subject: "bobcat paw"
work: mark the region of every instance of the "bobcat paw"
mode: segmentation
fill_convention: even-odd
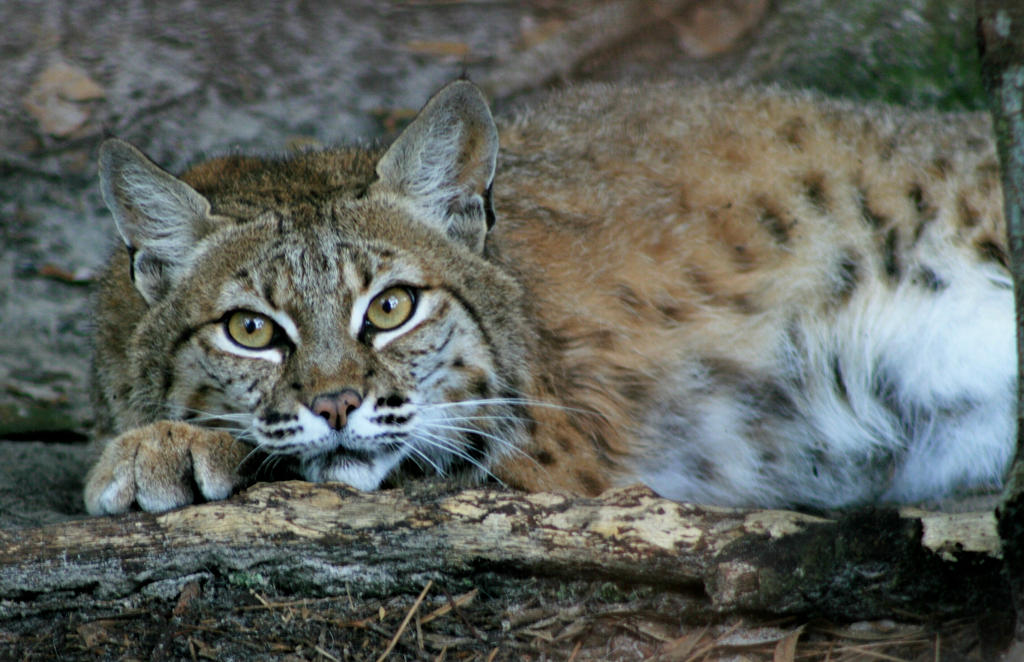
[[[195,489],[207,500],[223,500],[246,481],[237,471],[251,449],[226,432],[206,429],[180,422],[162,421],[128,431],[109,441],[87,477],[84,496],[87,510],[90,514],[112,514],[125,512],[136,502],[144,511],[161,512],[192,503],[196,499]]]

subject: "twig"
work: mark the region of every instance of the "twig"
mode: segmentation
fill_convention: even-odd
[[[306,607],[327,602],[335,602],[341,599],[341,596],[330,596],[321,598],[304,598],[295,600],[276,602],[270,602],[258,597],[262,604],[250,605],[239,605],[232,608],[233,611],[242,611],[263,610],[296,607]]]
[[[843,651],[855,652],[862,655],[881,660],[885,660],[891,662],[909,662],[904,658],[897,657],[874,651],[862,646],[847,646],[840,649]]]
[[[392,651],[425,597],[433,583],[433,579],[428,581],[416,600],[406,615],[395,634],[389,643],[385,650],[377,660],[377,662],[383,662]]]
[[[315,645],[314,650],[319,654],[334,662],[340,662],[339,658],[331,654],[324,649],[320,645]]]
[[[706,624],[698,633],[692,633],[676,639],[662,646],[661,653],[655,660],[685,660],[692,659],[690,655],[703,639],[710,629],[710,624]]]
[[[740,628],[744,625],[744,621],[739,621],[728,628],[725,632],[721,633],[718,637],[696,651],[692,653],[689,659],[693,660],[700,659],[709,652],[718,647],[720,641],[724,639]]]
[[[460,607],[472,601],[478,593],[478,589],[475,588],[470,591],[457,597],[452,601],[449,597],[449,603],[441,606],[422,618],[419,624],[424,625],[435,619],[445,615],[451,611],[455,607]]]
[[[442,586],[442,589],[452,609],[458,617],[473,635],[481,642],[487,642],[486,638],[479,632],[465,616],[459,608],[450,594]]]
[[[250,594],[254,597],[260,602],[262,607],[269,608],[273,605],[269,601],[259,594],[254,590],[250,590]]]

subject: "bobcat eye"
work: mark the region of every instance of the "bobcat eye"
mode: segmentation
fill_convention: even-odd
[[[249,311],[236,311],[229,316],[225,323],[226,331],[232,340],[243,347],[251,349],[263,349],[271,344],[275,336],[275,324],[271,319],[261,314]]]
[[[404,287],[392,287],[377,295],[370,303],[365,316],[365,321],[375,329],[385,331],[397,328],[408,320],[412,314],[415,302],[412,293]]]

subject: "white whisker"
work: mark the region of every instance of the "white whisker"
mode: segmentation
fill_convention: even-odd
[[[432,421],[424,425],[424,427],[433,430],[445,430],[465,433],[470,434],[478,434],[493,441],[499,446],[528,458],[531,457],[515,444],[509,440],[476,428],[471,428],[458,426],[446,425],[442,422],[436,422]]]
[[[444,420],[450,422],[465,422],[488,421],[514,422],[519,423],[529,422],[531,418],[509,415],[483,415],[477,416],[473,415],[453,416],[446,414]]]
[[[420,468],[423,468],[416,457],[420,458],[432,467],[436,474],[442,477],[446,475],[445,470],[434,461],[430,456],[413,444],[405,443],[404,447],[408,449],[417,456],[412,458]]]
[[[415,440],[421,441],[433,447],[446,452],[462,460],[475,467],[485,475],[493,479],[503,486],[505,486],[504,482],[490,471],[486,466],[466,452],[464,449],[458,447],[453,440],[432,433],[426,430],[420,429],[415,434]],[[446,475],[442,472],[439,472],[440,475]]]
[[[418,407],[423,410],[444,409],[460,407],[478,407],[508,405],[551,409],[594,416],[600,416],[599,412],[591,410],[569,407],[552,403],[522,398],[486,398],[481,399],[439,403],[417,403]]]

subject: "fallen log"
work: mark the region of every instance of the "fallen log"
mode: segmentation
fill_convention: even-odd
[[[868,510],[830,519],[792,512],[717,508],[665,501],[641,486],[618,490],[590,500],[551,493],[525,494],[493,489],[456,491],[430,484],[373,493],[360,493],[340,485],[281,482],[258,485],[227,501],[202,504],[159,515],[140,513],[0,532],[0,619],[176,594],[193,578],[248,573],[268,579],[278,588],[306,595],[382,595],[396,591],[416,592],[430,579],[458,584],[486,574],[490,586],[514,592],[523,577],[613,581],[623,586],[652,586],[664,592],[704,592],[709,611],[807,615],[846,620],[913,614],[943,617],[1011,609],[1009,593],[1000,572],[999,544],[992,512],[949,514],[907,510]]]

